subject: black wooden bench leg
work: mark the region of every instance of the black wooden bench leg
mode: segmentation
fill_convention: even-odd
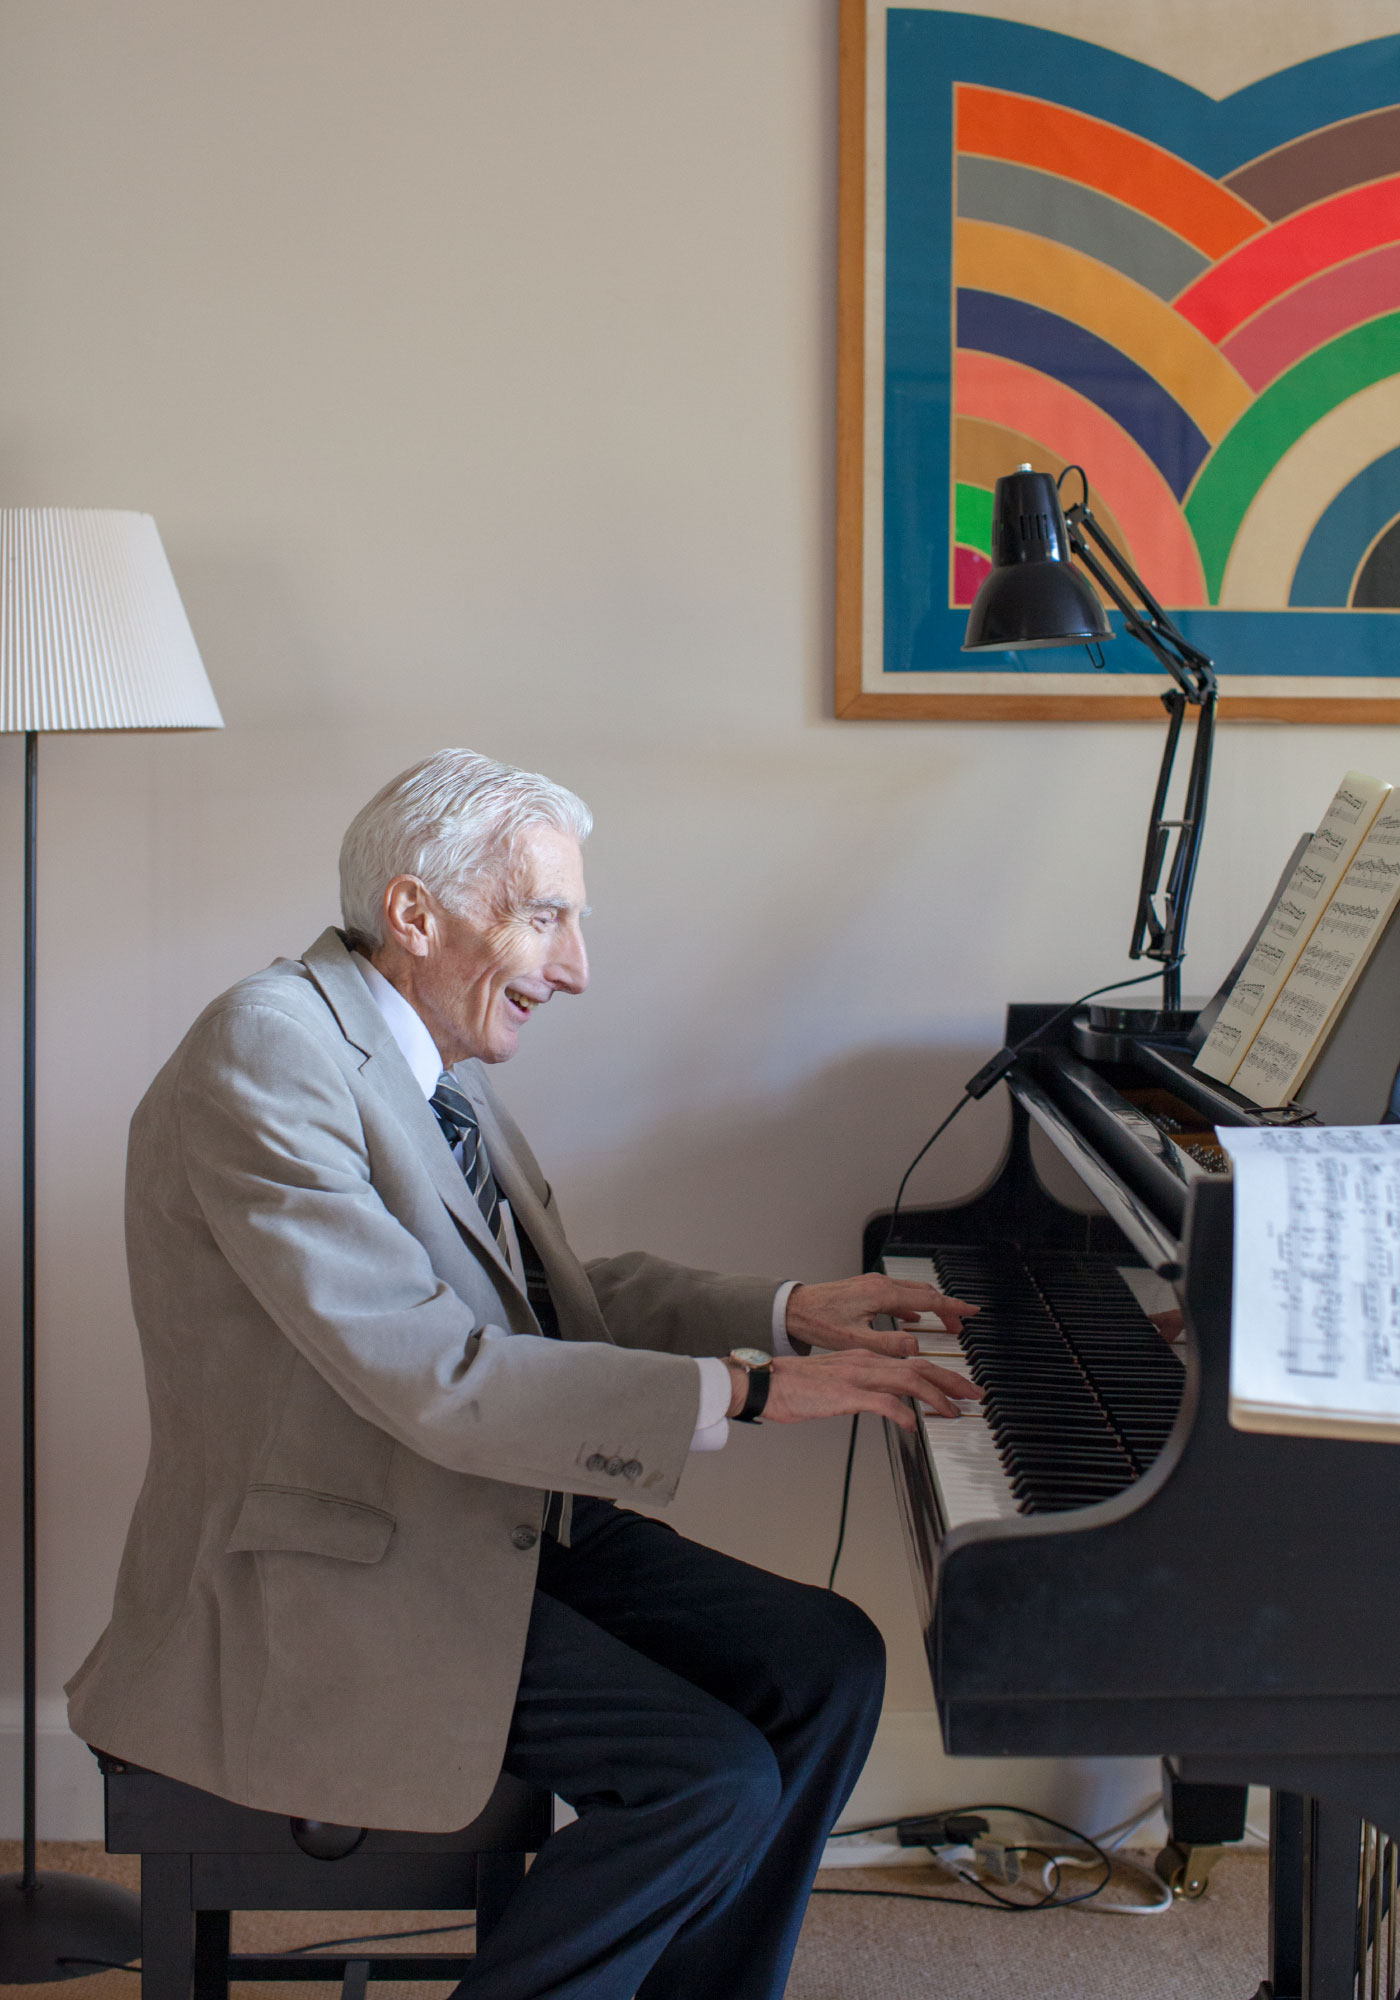
[[[228,1911],[198,1911],[195,1918],[194,1971],[194,2000],[229,2000],[229,1958],[231,1935],[231,1917]]]
[[[192,2000],[195,1960],[195,1922],[192,1907],[190,1856],[176,1854],[144,1854],[141,1863],[141,1939],[142,1951],[141,2000]]]
[[[476,1861],[476,1933],[478,1949],[502,1916],[507,1903],[525,1877],[525,1853],[506,1853],[496,1852],[479,1854]]]

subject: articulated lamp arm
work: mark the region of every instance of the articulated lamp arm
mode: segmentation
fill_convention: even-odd
[[[1127,631],[1148,649],[1176,685],[1160,697],[1168,715],[1168,732],[1151,811],[1130,958],[1150,957],[1164,965],[1164,1008],[1175,1011],[1180,1005],[1180,962],[1184,952],[1184,933],[1204,829],[1218,693],[1213,661],[1189,643],[1089,510],[1086,496],[1065,512],[1071,548],[1103,594],[1121,613]],[[1199,711],[1181,819],[1163,817],[1186,707]],[[1177,838],[1160,912],[1156,901],[1172,829]]]

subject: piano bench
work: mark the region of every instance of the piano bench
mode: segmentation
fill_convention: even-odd
[[[141,2000],[228,2000],[229,1981],[339,1979],[345,2000],[364,2000],[369,1979],[442,1980],[461,1978],[471,1959],[462,1953],[381,1952],[347,1946],[336,1953],[279,1952],[240,1955],[230,1950],[233,1911],[475,1911],[478,1941],[489,1934],[524,1875],[527,1855],[541,1848],[552,1827],[552,1797],[503,1773],[479,1818],[455,1833],[430,1834],[332,1826],[248,1808],[97,1751],[104,1780],[107,1851],[141,1856]],[[353,1921],[329,1924],[332,1932],[356,1932]]]

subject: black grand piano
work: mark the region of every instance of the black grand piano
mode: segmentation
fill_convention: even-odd
[[[1013,1109],[1009,1147],[996,1179],[964,1204],[874,1216],[865,1230],[865,1266],[929,1280],[983,1307],[964,1342],[967,1365],[986,1390],[985,1416],[887,1430],[945,1746],[952,1755],[1163,1756],[1183,1814],[1250,1783],[1272,1790],[1270,1972],[1260,2000],[1352,2000],[1360,1993],[1395,1995],[1394,1839],[1400,1839],[1400,1450],[1385,1444],[1244,1434],[1227,1423],[1233,1215],[1229,1164],[1214,1135],[1223,1126],[1319,1117],[1304,1105],[1269,1114],[1194,1072],[1185,1036],[1138,1037],[1095,1008],[1049,1026],[1054,1007],[1012,1006],[1008,1045],[1049,1027],[1006,1074]],[[1036,1128],[1095,1202],[1089,1213],[1051,1198],[1032,1160]],[[1173,1349],[1152,1322],[1153,1292],[1180,1300],[1186,1335]],[[1380,1120],[1395,1071],[1394,1054],[1369,1118],[1322,1116],[1329,1123]]]

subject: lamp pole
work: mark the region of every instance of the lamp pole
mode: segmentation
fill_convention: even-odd
[[[23,1845],[21,1891],[29,1895],[36,1887],[37,1714],[37,1412],[36,1383],[36,1226],[37,832],[38,732],[31,730],[25,734],[23,1013],[22,1042],[22,1311],[21,1318],[23,1654]]]
[[[114,1883],[37,1867],[38,1606],[37,1251],[37,1132],[38,758],[40,733],[219,728],[222,721],[153,520],[148,515],[114,510],[0,508],[0,733],[25,735],[21,1197],[22,1730],[22,1867],[0,1879],[0,1986],[65,1980],[130,1962],[140,1951],[140,1900]]]

